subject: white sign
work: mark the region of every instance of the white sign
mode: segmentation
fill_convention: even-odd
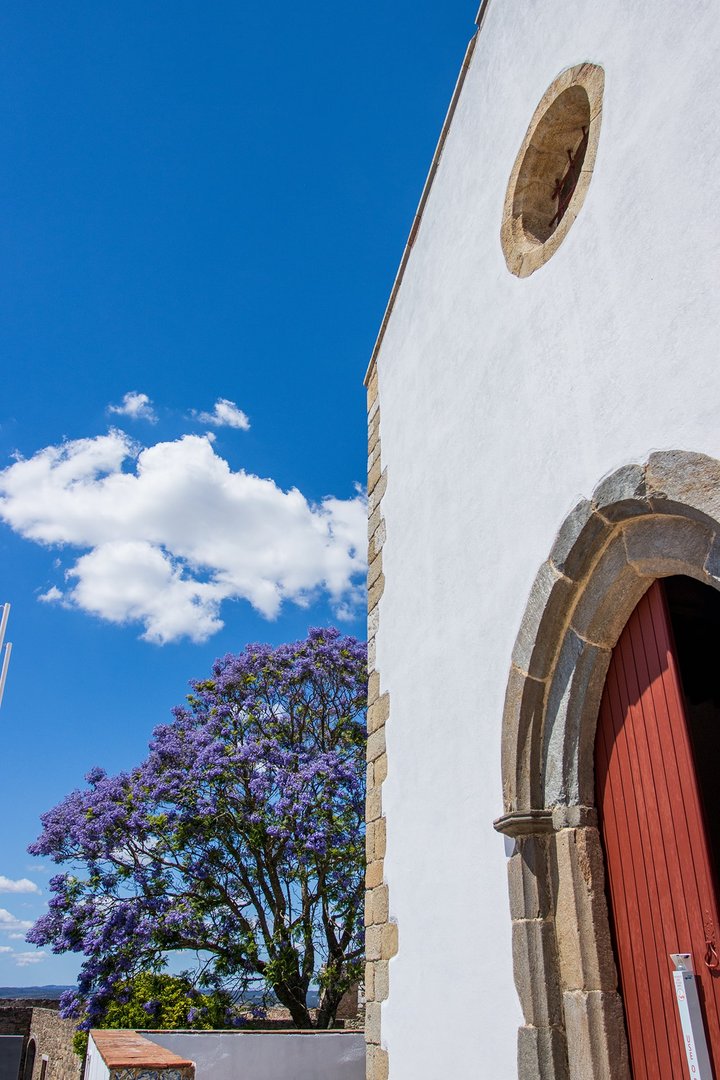
[[[673,978],[676,997],[689,1073],[691,1080],[712,1080],[713,1075],[710,1063],[705,1033],[700,1007],[696,982],[690,954],[670,954],[676,968],[673,972]]]

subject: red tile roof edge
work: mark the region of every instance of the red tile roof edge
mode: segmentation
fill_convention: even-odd
[[[156,1069],[187,1067],[195,1065],[191,1060],[182,1058],[133,1030],[117,1029],[92,1029],[90,1034],[96,1047],[106,1065],[110,1068],[146,1067]]]

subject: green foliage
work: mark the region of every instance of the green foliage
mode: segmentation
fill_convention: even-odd
[[[95,1026],[110,1029],[176,1029],[189,1028],[206,1030],[228,1027],[232,1003],[229,996],[220,991],[204,994],[195,990],[190,980],[181,976],[144,972],[130,980],[117,984],[115,995],[108,1005],[103,1019]],[[83,1057],[87,1049],[88,1031],[76,1031],[73,1042],[74,1052]]]

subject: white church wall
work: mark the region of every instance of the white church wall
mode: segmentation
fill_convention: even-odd
[[[389,1052],[391,1080],[516,1076],[516,1033],[521,1016],[513,983],[504,843],[491,824],[503,811],[500,772],[500,726],[511,652],[532,583],[566,514],[604,475],[657,449],[680,448],[720,456],[718,220],[715,208],[720,152],[720,88],[716,76],[720,21],[712,2],[539,0],[523,4],[492,0],[378,358],[383,466],[389,471],[383,511],[387,527],[377,660],[382,690],[390,692],[391,714],[386,733],[389,769],[383,789],[391,918],[399,924],[399,952],[390,964],[390,997],[382,1006],[382,1039]],[[594,174],[581,213],[556,255],[528,279],[515,278],[506,267],[498,236],[507,181],[534,108],[559,71],[587,60],[605,69],[603,120]]]

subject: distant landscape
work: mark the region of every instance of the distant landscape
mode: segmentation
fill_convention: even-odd
[[[63,991],[77,989],[74,985],[52,985],[42,986],[0,986],[0,999],[16,998],[27,999],[43,999],[47,1000],[59,999]],[[243,995],[244,1004],[260,1001],[262,997],[262,992],[250,990]],[[308,991],[307,999],[309,1007],[316,1008],[319,1003],[319,993],[312,989]],[[271,1004],[275,1001],[274,996],[269,994]]]
[[[56,985],[37,986],[23,986],[19,987],[7,986],[0,986],[0,999],[12,998],[33,999],[59,999],[62,993],[67,990],[74,989],[74,986],[60,985]]]

